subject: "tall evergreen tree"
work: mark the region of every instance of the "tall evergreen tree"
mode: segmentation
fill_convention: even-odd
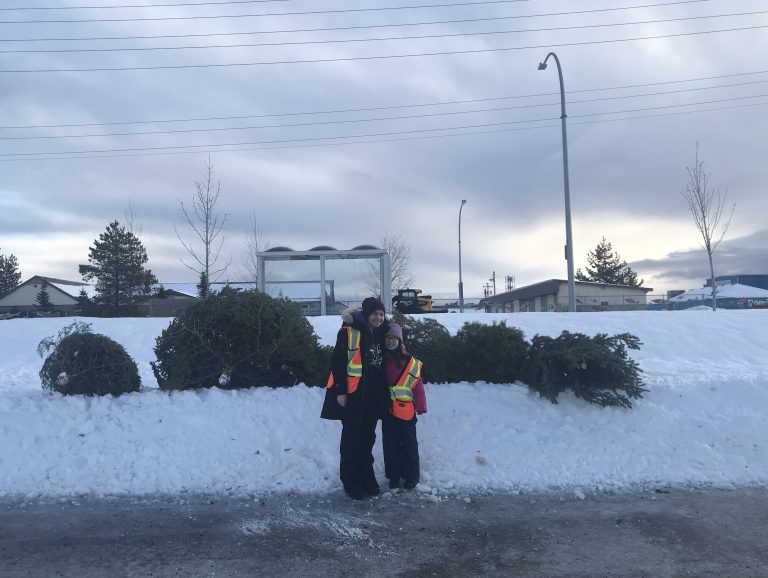
[[[13,254],[6,256],[0,253],[0,296],[1,296],[15,289],[20,283],[21,277],[21,273],[18,269],[18,262],[16,258]]]
[[[89,249],[89,264],[79,266],[80,273],[86,281],[96,279],[96,295],[93,300],[96,304],[103,304],[110,308],[112,314],[119,316],[121,310],[148,298],[151,293],[151,285],[158,281],[150,270],[144,267],[148,260],[147,253],[140,240],[117,221],[113,221]]]
[[[577,270],[575,276],[577,280],[641,287],[644,282],[643,278],[638,281],[637,275],[629,266],[626,261],[621,260],[620,256],[614,251],[610,242],[603,237],[594,250],[588,254],[587,259],[589,265],[585,267],[586,273],[582,273],[581,269]]]
[[[40,290],[36,296],[35,306],[42,310],[48,310],[52,308],[52,304],[50,299],[50,295],[47,289],[48,285],[47,281],[48,280],[44,279]]]

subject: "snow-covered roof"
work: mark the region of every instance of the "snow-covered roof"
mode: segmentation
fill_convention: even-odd
[[[73,283],[55,282],[48,280],[48,284],[55,287],[60,290],[75,298],[79,297],[81,290],[84,290],[89,298],[93,298],[96,294],[95,285],[72,282]]]
[[[750,299],[761,298],[763,299],[768,298],[768,290],[763,289],[741,284],[733,284],[729,285],[719,285],[717,289],[717,298],[731,298],[740,299],[745,298]],[[672,302],[680,302],[711,299],[712,295],[712,287],[704,287],[690,290],[671,299]]]

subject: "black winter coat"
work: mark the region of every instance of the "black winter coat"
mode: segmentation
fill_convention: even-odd
[[[389,323],[386,319],[380,328],[374,330],[367,324],[360,312],[354,312],[351,323],[344,323],[338,333],[335,347],[331,359],[331,369],[334,379],[334,386],[327,389],[320,418],[334,420],[341,420],[353,417],[362,417],[364,410],[373,411],[382,418],[388,410],[390,399],[383,362],[384,339]],[[347,396],[347,404],[344,408],[338,404],[337,396],[346,394],[348,353],[347,344],[347,333],[344,328],[350,325],[361,332],[362,376],[356,392]]]

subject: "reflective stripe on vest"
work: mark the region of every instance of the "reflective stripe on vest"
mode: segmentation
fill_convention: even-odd
[[[413,401],[413,390],[420,377],[423,363],[412,356],[405,370],[396,384],[390,387],[390,396],[393,401],[397,400],[406,401]]]
[[[347,330],[347,347],[348,351],[347,374],[347,394],[352,394],[357,390],[362,374],[362,357],[360,349],[361,335],[360,331],[349,326],[342,328]],[[327,382],[327,388],[332,388],[334,384],[334,379],[332,371]]]

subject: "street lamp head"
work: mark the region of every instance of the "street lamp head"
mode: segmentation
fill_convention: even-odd
[[[466,200],[462,200],[461,203],[462,205],[466,204],[467,201]]]
[[[538,66],[538,70],[546,70],[547,66],[546,62],[540,62]]]

